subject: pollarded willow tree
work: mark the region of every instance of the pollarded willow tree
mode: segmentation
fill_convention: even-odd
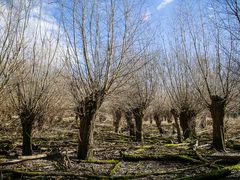
[[[202,108],[201,103],[196,90],[193,85],[194,85],[191,79],[190,72],[186,65],[190,60],[190,54],[192,53],[185,49],[186,42],[184,42],[185,36],[184,32],[182,32],[180,27],[180,31],[173,33],[178,37],[175,37],[173,42],[168,44],[169,50],[163,51],[165,52],[162,58],[161,72],[162,83],[165,90],[170,99],[172,108],[172,112],[175,117],[178,117],[182,131],[183,137],[184,139],[196,137],[195,126],[195,118]],[[179,136],[177,140],[181,141]]]
[[[70,75],[69,80],[69,88],[75,103],[77,115],[80,120],[77,157],[80,159],[88,159],[92,157],[93,141],[93,130],[96,113],[102,104],[106,95],[111,93],[123,84],[125,78],[129,77],[130,74],[137,69],[139,65],[135,63],[141,56],[143,49],[145,49],[145,45],[140,45],[139,40],[143,40],[142,29],[144,22],[141,12],[141,2],[136,2],[129,0],[117,0],[103,1],[95,0],[91,1],[83,0],[74,0],[68,3],[64,2],[61,3],[61,11],[63,26],[65,31],[67,44],[66,63]]]
[[[23,52],[21,68],[15,72],[13,77],[11,80],[11,87],[8,88],[11,100],[11,104],[14,108],[20,119],[22,127],[22,132],[23,144],[22,155],[32,155],[32,136],[35,124],[40,122],[44,122],[47,118],[48,112],[53,111],[51,107],[55,108],[59,104],[61,99],[58,95],[59,88],[57,86],[57,79],[59,75],[60,71],[59,67],[56,54],[58,53],[58,35],[49,33],[50,32],[42,32],[40,28],[43,28],[41,23],[40,23],[31,29],[33,36],[31,37],[27,37],[25,42],[27,47]]]
[[[225,131],[224,118],[227,106],[237,95],[237,83],[234,78],[231,68],[235,62],[235,57],[234,55],[237,45],[234,41],[234,36],[224,29],[214,25],[205,17],[210,17],[200,9],[199,17],[195,17],[200,21],[193,20],[193,15],[185,19],[186,25],[186,31],[187,37],[185,40],[185,49],[191,53],[191,61],[186,63],[190,72],[194,86],[203,102],[210,112],[213,120],[213,146],[216,150],[225,151]],[[212,17],[216,23],[218,19],[214,13]]]
[[[146,111],[155,96],[158,78],[156,76],[156,66],[155,61],[157,57],[157,53],[153,53],[147,52],[145,56],[143,56],[141,60],[146,62],[144,66],[137,72],[136,72],[128,82],[130,87],[127,93],[127,104],[129,107],[135,121],[136,133],[136,141],[141,142],[143,141],[143,118]]]

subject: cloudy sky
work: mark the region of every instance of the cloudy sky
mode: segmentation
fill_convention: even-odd
[[[172,24],[171,21],[176,15],[176,13],[180,6],[184,6],[184,2],[188,4],[194,4],[194,1],[198,1],[199,3],[199,0],[145,0],[144,2],[143,9],[143,14],[142,14],[144,21],[148,21],[152,23],[150,24],[156,25],[160,25],[158,26],[167,31],[168,31],[168,26]],[[57,4],[56,5],[57,0],[42,0],[43,2],[41,8],[42,12],[41,15],[41,19],[38,18],[39,10],[40,5],[36,4],[31,17],[30,19],[30,23],[32,28],[36,27],[40,22],[42,30],[42,31],[50,34],[58,30],[58,23],[59,25],[57,18],[56,19],[57,12],[56,8]],[[5,2],[6,5],[7,0],[0,0],[0,2]],[[18,1],[22,2],[22,0],[15,0],[13,1]],[[0,5],[0,9],[5,7],[1,6]],[[202,0],[201,2],[205,1],[209,1],[207,0]],[[31,33],[31,29],[30,27],[29,33]],[[36,3],[41,1],[34,1]]]

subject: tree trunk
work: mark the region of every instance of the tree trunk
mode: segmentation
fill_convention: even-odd
[[[178,142],[181,143],[182,141],[181,132],[180,127],[178,121],[178,114],[176,110],[174,109],[172,109],[171,112],[174,118],[175,124],[175,126],[177,130],[177,134]]]
[[[80,125],[78,139],[78,147],[77,158],[80,160],[87,160],[92,158],[93,156],[93,140],[94,124],[96,117],[96,113],[100,106],[103,100],[102,96],[97,94],[85,98],[79,105],[77,109],[77,113],[80,121]]]
[[[139,142],[143,142],[143,132],[142,128],[143,124],[143,112],[142,108],[135,108],[133,111],[133,115],[135,120],[136,128],[136,141]]]
[[[127,111],[125,112],[125,116],[127,123],[127,125],[129,130],[130,136],[135,137],[135,129],[134,124],[132,120],[132,112],[131,111]]]
[[[184,139],[191,138],[196,136],[195,127],[195,119],[194,119],[196,114],[195,113],[193,110],[183,110],[185,111],[181,111],[179,116],[180,124],[180,125],[182,129]]]
[[[80,126],[79,130],[78,149],[77,155],[78,159],[83,160],[91,159],[93,156],[93,146],[92,148],[93,142],[93,135],[95,116],[97,115],[93,112],[97,110],[92,109],[92,113],[86,115],[82,117],[79,117],[80,121]]]
[[[211,103],[210,108],[211,116],[213,120],[213,146],[216,150],[221,151],[225,151],[225,133],[224,131],[225,127],[224,123],[225,107],[226,103],[224,99],[216,95],[211,97]]]
[[[121,115],[122,117],[121,112],[121,110],[118,109],[114,111],[113,114],[113,121],[115,122],[113,122],[116,134],[117,133],[119,133],[120,129]]]
[[[32,155],[32,129],[33,121],[29,119],[21,119],[22,127],[22,136],[23,140],[22,155],[25,156]]]
[[[154,119],[155,121],[160,134],[163,134],[164,133],[162,128],[161,123],[160,115],[157,113],[154,114]]]

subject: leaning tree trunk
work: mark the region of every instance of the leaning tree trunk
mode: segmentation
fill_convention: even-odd
[[[181,132],[180,127],[178,121],[178,114],[176,110],[174,109],[172,109],[171,112],[174,118],[175,124],[175,126],[177,130],[177,134],[178,142],[181,143],[182,141]]]
[[[77,109],[77,114],[79,118],[80,122],[80,125],[78,139],[78,147],[77,158],[80,160],[87,160],[92,158],[93,156],[93,140],[94,124],[96,117],[96,113],[99,108],[102,101],[101,98],[103,97],[96,95],[95,96],[91,95],[91,96],[85,98],[79,105]]]
[[[183,133],[183,135],[184,139],[191,138],[195,137],[196,136],[195,127],[195,119],[194,119],[196,115],[194,111],[192,110],[183,110],[185,111],[181,111],[179,115],[180,125],[182,129]]]
[[[119,133],[120,129],[121,115],[122,117],[121,112],[121,110],[118,109],[114,111],[113,114],[113,123],[115,130],[116,133]]]
[[[143,142],[143,129],[142,131],[143,123],[143,112],[142,108],[136,108],[134,109],[133,110],[133,115],[135,120],[136,128],[136,141],[139,142]]]
[[[164,133],[162,128],[161,123],[162,122],[160,118],[160,115],[158,113],[154,113],[154,119],[155,121],[160,134],[163,134]]]
[[[210,108],[211,116],[213,120],[213,146],[216,150],[221,151],[225,151],[225,134],[224,130],[225,128],[224,121],[225,109],[226,101],[222,98],[216,95],[211,97],[211,103]]]
[[[129,109],[128,111],[125,111],[125,116],[127,123],[128,129],[131,137],[135,137],[135,128],[132,118],[132,113]]]
[[[32,133],[33,123],[33,119],[28,118],[30,117],[23,116],[25,117],[21,116],[20,115],[21,120],[22,130],[22,136],[23,140],[22,147],[22,155],[25,156],[32,155]]]

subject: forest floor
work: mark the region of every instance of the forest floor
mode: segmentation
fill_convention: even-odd
[[[196,141],[187,140],[181,143],[177,143],[177,137],[171,133],[171,125],[166,122],[163,123],[163,127],[166,133],[160,135],[154,123],[144,122],[144,143],[136,143],[128,134],[125,130],[118,134],[113,131],[112,123],[109,119],[101,123],[96,121],[96,129],[94,133],[94,159],[87,161],[80,161],[76,159],[77,141],[77,122],[72,118],[67,118],[62,121],[55,121],[50,127],[45,126],[41,131],[35,131],[33,141],[34,156],[25,158],[21,156],[21,128],[17,119],[9,123],[2,123],[0,130],[0,179],[9,179],[229,179],[240,178],[240,125],[239,120],[232,120],[227,122],[227,152],[221,153],[217,152],[211,148],[211,127],[210,125],[203,129],[198,129],[198,146],[194,147]]]

